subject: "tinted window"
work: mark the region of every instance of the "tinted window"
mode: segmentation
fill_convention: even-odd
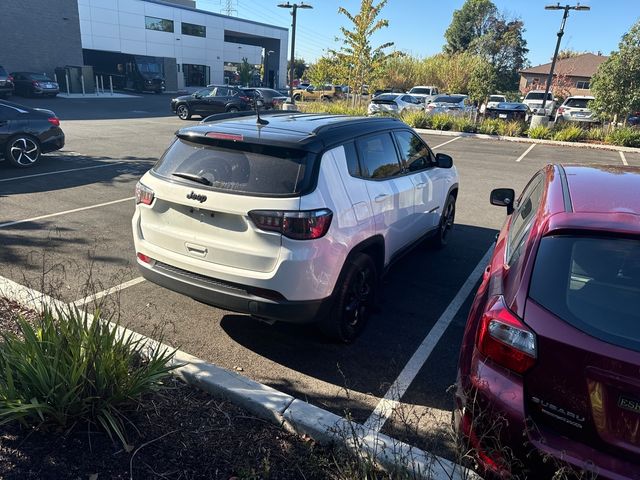
[[[145,28],[150,30],[154,30],[166,32],[174,32],[174,24],[172,20],[146,16],[145,19]]]
[[[206,88],[198,90],[194,94],[194,96],[203,97],[210,95],[213,91],[213,89],[211,88]]]
[[[537,256],[530,287],[530,297],[542,306],[573,326],[592,336],[613,344],[640,351],[640,241],[631,239],[566,236],[542,238]]]
[[[357,154],[355,146],[353,143],[349,143],[342,146],[344,147],[348,170],[351,175],[355,177],[361,177],[361,172]]]
[[[460,103],[466,97],[458,96],[441,96],[436,98],[435,98],[434,102],[453,103]]]
[[[309,177],[313,169],[310,165],[311,159],[309,153],[298,150],[237,142],[206,140],[206,145],[178,139],[169,148],[153,169],[156,173],[174,180],[189,182],[173,175],[175,173],[193,174],[203,177],[213,184],[209,188],[234,193],[266,195],[291,195],[299,193],[310,183]],[[208,188],[193,182],[200,188]]]
[[[181,25],[182,34],[187,35],[201,37],[206,37],[206,27],[201,25],[186,23],[183,22]]]
[[[226,87],[217,87],[215,91],[215,96],[221,97],[232,96],[234,92],[230,89]]]
[[[401,171],[394,145],[390,135],[385,133],[366,137],[357,140],[358,153],[361,161],[362,175],[365,178],[378,179],[384,179],[398,175]]]
[[[429,150],[423,141],[416,135],[411,132],[405,131],[394,132],[400,153],[401,160],[404,162],[408,170],[412,172],[423,170],[432,166]]]
[[[514,211],[509,229],[508,244],[508,250],[507,254],[509,263],[515,261],[519,255],[522,246],[533,223],[542,195],[544,183],[542,178],[539,174],[527,187],[524,192]]]
[[[412,88],[409,92],[409,93],[414,94],[419,94],[430,95],[431,93],[431,89],[427,88]]]
[[[35,73],[29,75],[30,79],[34,80],[43,81],[53,81],[45,74],[39,74]]]
[[[489,98],[489,102],[506,102],[505,97],[501,96],[490,96]]]
[[[527,101],[528,100],[543,100],[544,98],[544,92],[529,92],[526,96]],[[548,93],[547,98],[548,101],[553,100],[552,95],[551,93]]]
[[[588,105],[591,100],[592,99],[583,99],[571,98],[573,99],[568,99],[565,104],[565,106],[575,108],[588,108]]]
[[[394,94],[383,94],[376,96],[376,100],[380,100],[391,101],[395,100],[400,95]]]
[[[0,75],[5,76],[7,75],[7,73],[5,69],[1,66],[0,67]]]

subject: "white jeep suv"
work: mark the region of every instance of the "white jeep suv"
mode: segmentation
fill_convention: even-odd
[[[443,246],[453,225],[459,177],[449,155],[436,154],[401,120],[390,118],[370,118],[274,112],[260,119],[248,112],[229,119],[227,115],[213,116],[198,125],[181,129],[158,163],[142,177],[136,188],[136,208],[132,224],[138,264],[145,279],[223,309],[249,314],[268,321],[319,322],[326,334],[343,342],[351,342],[361,332],[373,308],[381,274],[399,255],[429,236],[434,244]]]

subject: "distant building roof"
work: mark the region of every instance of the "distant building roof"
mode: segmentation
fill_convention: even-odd
[[[554,70],[554,74],[562,75],[566,75],[578,77],[592,77],[602,63],[609,58],[608,56],[598,55],[590,53],[586,53],[576,56],[558,60]],[[518,73],[525,74],[531,74],[548,75],[551,67],[551,62],[522,70]]]

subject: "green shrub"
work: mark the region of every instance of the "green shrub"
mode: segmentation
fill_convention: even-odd
[[[167,365],[175,353],[149,347],[139,340],[118,334],[116,328],[98,320],[99,313],[91,323],[87,314],[74,311],[46,312],[32,325],[19,318],[19,335],[7,332],[1,332],[0,353],[0,424],[17,421],[25,425],[49,425],[70,428],[79,423],[89,423],[103,428],[113,438],[114,433],[126,447],[124,424],[127,419],[125,413],[139,401],[141,395],[161,386],[161,382],[175,366]]]
[[[606,134],[604,128],[600,127],[593,127],[588,129],[587,129],[585,133],[585,137],[587,140],[600,141],[604,141],[605,139]]]
[[[454,117],[448,114],[444,113],[438,113],[431,115],[431,128],[438,130],[449,130],[452,128],[454,121]]]
[[[620,146],[635,147],[640,147],[640,129],[631,127],[623,127],[614,130],[607,135],[605,139],[606,143]]]
[[[402,120],[410,126],[414,128],[431,128],[431,117],[427,115],[425,111],[410,111],[406,110],[401,116]]]
[[[476,133],[476,124],[470,118],[464,117],[456,117],[453,121],[452,130],[459,131],[469,133]]]
[[[559,141],[577,142],[585,138],[586,133],[585,130],[578,126],[574,125],[566,126],[556,131],[553,135],[553,139]]]
[[[525,122],[514,120],[509,121],[501,121],[498,131],[499,134],[503,136],[515,137],[519,137],[523,135],[527,128]]]
[[[539,125],[533,128],[529,128],[527,132],[529,138],[534,139],[550,139],[552,135],[552,131],[550,127],[542,125]]]
[[[307,113],[320,113],[359,116],[363,116],[367,114],[367,107],[362,105],[353,106],[350,101],[342,100],[341,101],[323,102],[318,101],[314,102],[296,103],[298,110]]]
[[[504,122],[500,120],[496,119],[484,119],[480,124],[478,128],[478,132],[484,134],[495,135],[499,133],[502,125]]]

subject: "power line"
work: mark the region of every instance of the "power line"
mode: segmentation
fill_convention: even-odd
[[[234,16],[235,13],[236,17],[238,13],[237,6],[237,0],[225,0],[223,8],[221,9],[221,13],[222,13],[229,16]]]

